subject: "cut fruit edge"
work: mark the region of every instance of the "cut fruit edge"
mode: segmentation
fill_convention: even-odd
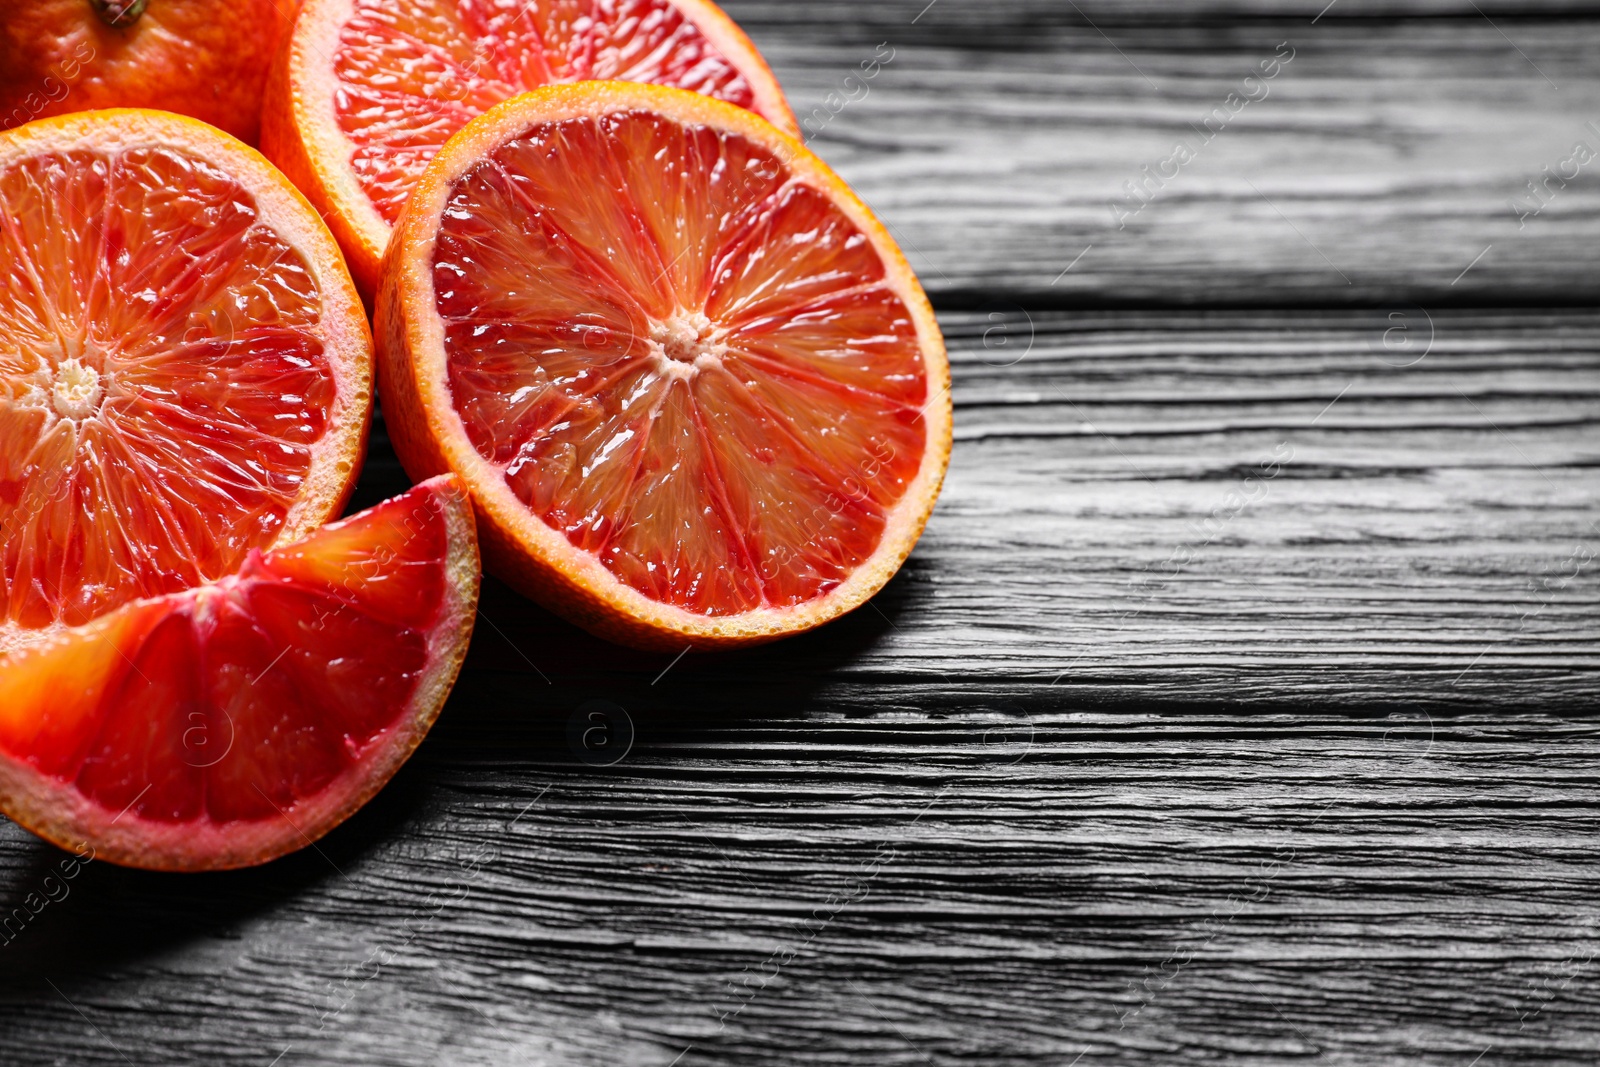
[[[318,42],[334,41],[353,13],[354,0],[306,0],[268,76],[262,120],[262,149],[317,206],[345,254],[352,275],[365,300],[372,301],[380,283],[381,263],[393,230],[363,190],[349,161],[355,145],[341,133],[335,111],[333,53]],[[746,78],[764,115],[793,137],[800,133],[798,121],[769,65],[748,36],[726,13],[707,0],[670,0]]]
[[[442,149],[411,196],[385,257],[374,317],[381,397],[392,443],[410,477],[423,478],[450,471],[463,476],[478,510],[480,539],[488,569],[540,603],[601,637],[645,650],[715,649],[767,642],[812,628],[861,607],[893,577],[915,546],[936,503],[948,465],[953,417],[948,359],[934,312],[903,253],[876,216],[818,156],[750,111],[691,92],[641,83],[592,81],[544,88],[506,101],[473,120]],[[797,178],[824,192],[871,243],[884,264],[887,282],[913,319],[927,380],[924,449],[918,471],[886,516],[883,539],[848,579],[827,593],[793,608],[763,608],[726,616],[704,616],[650,598],[621,582],[593,554],[578,548],[531,513],[470,440],[447,383],[443,323],[437,311],[432,267],[439,222],[455,182],[488,154],[537,123],[602,116],[629,109],[652,111],[682,124],[699,124],[741,135],[776,152]],[[419,354],[430,354],[431,365],[420,366]]]
[[[139,798],[115,813],[86,796],[74,783],[41,771],[21,756],[0,749],[0,812],[41,838],[71,852],[91,848],[93,858],[124,866],[171,872],[216,871],[259,865],[314,844],[360,809],[387,784],[429,732],[454,685],[464,661],[476,617],[481,568],[470,502],[458,479],[446,475],[417,485],[408,493],[326,527],[301,542],[264,554],[267,563],[280,551],[315,548],[319,540],[335,539],[380,511],[415,500],[436,502],[445,527],[446,557],[442,560],[443,596],[436,622],[427,630],[428,663],[407,704],[347,768],[309,796],[277,808],[280,817],[219,823],[203,819],[179,822],[147,819],[133,810]],[[50,683],[49,659],[69,660],[75,647],[94,642],[108,643],[132,668],[141,643],[177,613],[239,580],[233,576],[200,587],[131,603],[81,626],[56,631],[42,643],[0,659],[0,678],[11,684],[20,672],[38,672]]]
[[[303,255],[321,295],[320,336],[336,381],[338,401],[327,416],[333,432],[319,441],[302,490],[271,544],[278,546],[300,540],[341,512],[354,490],[366,453],[374,396],[374,366],[370,325],[340,248],[315,208],[264,155],[236,138],[199,120],[167,112],[132,107],[75,113],[38,120],[0,133],[0,171],[24,159],[76,151],[112,152],[161,147],[197,157],[227,173],[254,196],[259,219]],[[26,645],[55,629],[32,631],[0,623],[0,653]]]

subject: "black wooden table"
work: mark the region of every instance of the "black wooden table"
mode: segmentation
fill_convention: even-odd
[[[819,149],[889,221],[939,307],[955,365],[956,445],[945,493],[917,553],[873,604],[816,634],[740,655],[648,656],[598,643],[490,582],[467,672],[431,739],[379,800],[317,847],[257,871],[202,877],[155,876],[93,864],[0,954],[0,1064],[644,1064],[1418,1064],[1593,1063],[1600,1058],[1600,728],[1588,717],[1600,692],[1600,313],[1600,158],[1600,106],[1600,3],[1469,0],[749,0],[729,7],[768,53]],[[0,909],[26,900],[61,856],[12,826],[0,831]],[[399,490],[405,479],[379,437],[358,505]]]

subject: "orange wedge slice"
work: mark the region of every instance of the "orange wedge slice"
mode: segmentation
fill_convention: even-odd
[[[384,411],[397,452],[414,478],[452,470],[464,479],[477,506],[486,556],[494,572],[595,633],[644,648],[718,647],[766,640],[812,628],[862,604],[895,573],[924,529],[948,462],[951,434],[948,362],[937,323],[917,279],[881,224],[835,174],[799,143],[748,111],[683,90],[619,82],[589,82],[541,90],[500,105],[465,128],[437,155],[414,192],[385,259],[375,321]]]
[[[360,302],[331,235],[301,195],[256,151],[201,122],[161,112],[111,109],[42,120],[0,135],[0,651],[55,625],[81,623],[131,600],[169,592],[235,572],[253,550],[298,539],[341,512],[359,472],[371,410],[372,344]]]
[[[791,132],[799,132],[793,114],[768,66],[743,32],[710,0],[541,0],[489,4],[476,0],[307,0],[269,84],[263,115],[263,148],[325,214],[345,252],[359,286],[370,297],[389,234],[413,185],[435,153],[472,118],[505,99],[542,86],[591,78],[657,83],[695,91],[754,110]]]
[[[402,765],[432,725],[460,669],[474,622],[480,568],[469,505],[455,479],[439,479],[286,547],[250,555],[238,574],[201,587],[129,604],[86,625],[57,632],[42,643],[0,659],[0,811],[51,842],[120,864],[162,870],[214,870],[258,864],[313,843],[363,805]]]

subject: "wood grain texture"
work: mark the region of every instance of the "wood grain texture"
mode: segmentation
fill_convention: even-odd
[[[1434,313],[1432,343],[1406,348],[1427,319],[1343,312],[1024,314],[1003,310],[943,315],[955,358],[958,440],[947,494],[910,566],[870,607],[804,638],[732,656],[643,656],[588,638],[491,582],[464,680],[421,753],[373,805],[320,845],[260,871],[188,879],[90,867],[0,949],[0,1041],[7,1064],[903,1064],[1228,1063],[1427,1064],[1591,1062],[1597,1046],[1598,731],[1587,720],[1507,711],[1508,704],[1584,713],[1594,706],[1599,603],[1593,568],[1556,590],[1529,585],[1593,534],[1600,314]],[[1295,454],[1189,567],[1132,598],[1128,590],[1284,440]],[[37,903],[62,855],[10,826],[0,837],[0,916]],[[628,757],[605,770],[583,766],[567,738],[568,718],[598,699],[637,728]],[[404,482],[379,437],[362,495],[377,498]]]
[[[476,675],[415,761],[377,803],[319,847],[261,871],[202,878],[151,876],[93,865],[0,958],[6,1063],[407,1064],[918,1064],[1216,1063],[1419,1064],[1462,1067],[1488,1047],[1495,1063],[1591,1063],[1600,1043],[1596,1005],[1596,727],[1542,717],[1343,719],[980,712],[985,686],[971,686],[968,706],[874,714],[706,713],[692,699],[707,678],[688,663],[633,714],[641,735],[630,758],[603,772],[574,764],[546,724],[553,702],[515,678]],[[13,830],[0,835],[1,900],[13,905],[58,855]]]
[[[320,844],[261,870],[200,877],[147,875],[95,863],[63,882],[60,853],[7,824],[0,828],[0,1065],[571,1065],[605,1067],[1183,1064],[1474,1067],[1591,1064],[1600,1058],[1599,729],[1590,719],[1600,687],[1600,312],[1554,305],[1594,303],[1596,196],[1589,171],[1519,234],[1502,201],[1600,107],[1590,3],[1480,4],[1495,25],[1447,0],[1341,0],[1321,22],[1292,0],[950,0],[879,3],[733,2],[806,114],[887,40],[896,57],[813,141],[895,226],[941,307],[953,359],[957,441],[945,495],[909,565],[872,604],[814,634],[736,655],[647,656],[592,640],[490,581],[466,671],[433,736],[374,803]],[[1291,66],[1127,232],[1107,238],[1105,199],[1288,35],[1299,49]],[[620,762],[572,741],[568,725],[598,706],[618,746],[627,722],[637,735]],[[406,485],[379,428],[354,508]],[[1499,30],[1562,86],[1554,94]],[[1449,279],[1489,242],[1495,248],[1453,286]],[[1346,286],[1297,229],[1351,277]]]
[[[1541,212],[1524,216],[1510,207],[1548,167],[1561,171],[1579,140],[1599,155],[1600,79],[1600,22],[1572,19],[1234,19],[1177,24],[1161,20],[1102,26],[1056,0],[941,1],[913,23],[924,3],[800,5],[776,0],[734,7],[769,56],[818,150],[884,216],[941,306],[967,306],[1001,289],[1030,307],[1370,305],[1404,299],[1425,304],[1594,304],[1599,293],[1591,266],[1600,237],[1600,161],[1566,166],[1574,180],[1549,185]],[[1124,185],[1164,166],[1173,176],[1136,215],[1121,215],[1139,204]],[[1294,56],[1272,79],[1247,86],[1244,80],[1284,44]],[[1205,125],[1234,92],[1260,99]],[[894,57],[868,81],[859,77],[882,43]],[[1168,163],[1180,142],[1196,153],[1188,164]]]
[[[1590,316],[1547,316],[1534,331],[1528,315],[1402,311],[1361,315],[1033,316],[1030,322],[1000,310],[948,322],[958,338],[958,445],[944,507],[913,573],[933,586],[918,604],[948,604],[940,639],[970,660],[1096,698],[1263,703],[1409,701],[1571,701],[1575,708],[1593,700],[1600,647],[1596,452],[1600,397],[1600,322]]]

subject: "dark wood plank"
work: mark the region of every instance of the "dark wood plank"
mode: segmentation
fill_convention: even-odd
[[[771,58],[817,148],[885,217],[941,305],[969,307],[999,289],[1030,307],[1201,304],[1240,306],[1374,304],[1404,299],[1425,304],[1593,304],[1599,292],[1591,269],[1600,235],[1600,134],[1586,124],[1600,121],[1600,22],[1556,19],[1240,19],[1192,23],[1144,20],[1109,28],[1054,0],[939,3],[914,21],[926,3],[799,5],[775,0],[733,7]],[[1598,156],[1565,185],[1554,183],[1540,214],[1522,217],[1510,204],[1548,166],[1559,170],[1581,140]],[[1139,204],[1123,186],[1171,159],[1180,141],[1196,152],[1136,215],[1121,215]],[[1294,57],[1271,80],[1244,85],[1246,76],[1281,52]],[[1204,123],[1232,92],[1260,97],[1227,119]],[[860,67],[893,56],[866,81]]]
[[[942,617],[940,644],[999,673],[1047,679],[1088,696],[1243,701],[1590,701],[1596,695],[1597,638],[1596,418],[1600,416],[1600,322],[1588,315],[1543,317],[1408,310],[1367,315],[1041,316],[1020,319],[1000,309],[971,319],[947,318],[957,342],[958,449],[943,510],[921,556],[930,617]]]
[[[632,704],[640,738],[629,758],[605,771],[575,763],[558,736],[573,693],[475,675],[399,782],[322,846],[261,871],[203,878],[154,876],[91,865],[0,954],[0,1040],[7,1064],[673,1064],[1032,1064],[1181,1062],[1466,1065],[1487,1048],[1497,1064],[1591,1063],[1600,1043],[1595,1001],[1599,823],[1593,804],[1600,748],[1594,723],[1499,715],[1456,719],[1209,718],[981,710],[997,694],[978,681],[962,711],[710,715],[695,699],[713,675],[689,661],[654,689],[591,691]],[[0,833],[0,904],[17,907],[60,855],[11,828]]]

